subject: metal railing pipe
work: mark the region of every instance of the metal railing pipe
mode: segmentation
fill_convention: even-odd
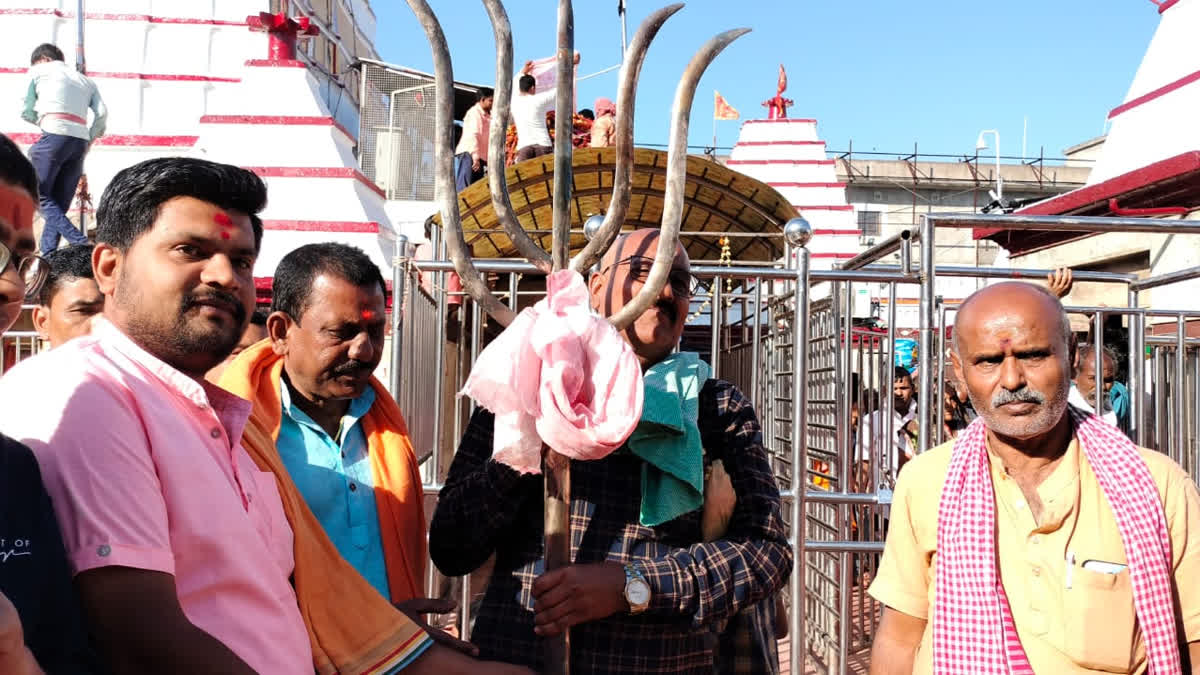
[[[792,488],[799,497],[791,500],[791,544],[795,560],[791,583],[790,632],[792,639],[789,660],[791,673],[804,673],[804,646],[806,562],[806,541],[804,535],[808,442],[807,433],[808,413],[807,406],[796,404],[804,400],[807,389],[809,327],[807,319],[809,312],[809,275],[810,254],[806,247],[799,247],[794,274],[797,291],[794,295],[792,328],[794,372],[792,378]]]
[[[840,268],[846,270],[852,270],[861,268],[869,264],[902,250],[912,237],[912,230],[905,229],[879,242],[841,264]]]
[[[1200,234],[1200,221],[1136,217],[1035,216],[1012,214],[969,214],[939,213],[921,216],[931,220],[935,228],[987,228],[992,227],[1009,230],[1033,230],[1059,232],[1102,233],[1108,232],[1170,234]]]
[[[937,265],[935,271],[938,276],[965,278],[1009,279],[1013,280],[1030,279],[1043,281],[1055,270],[1043,269],[1003,268],[947,265]],[[1130,283],[1137,279],[1135,274],[1079,270],[1073,272],[1073,281],[1080,282]],[[889,264],[873,264],[862,271],[873,271],[903,273],[902,266]]]
[[[405,282],[407,277],[408,237],[401,234],[396,237],[393,261],[391,330],[392,334],[390,371],[389,376],[389,389],[394,400],[398,402],[401,400],[400,383],[400,372],[403,350],[402,315],[405,304]]]
[[[1137,291],[1147,290],[1170,284],[1193,279],[1200,278],[1200,266],[1194,266],[1131,282],[1130,286],[1132,290]]]
[[[932,398],[928,393],[932,391],[933,371],[930,355],[932,346],[934,315],[933,299],[935,294],[934,227],[935,220],[931,215],[924,215],[921,222],[920,253],[920,273],[921,287],[919,303],[919,380],[918,413],[920,421],[918,425],[918,452],[924,452],[929,446],[929,426],[931,422]]]

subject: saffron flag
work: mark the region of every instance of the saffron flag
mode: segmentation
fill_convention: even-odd
[[[787,76],[783,64],[780,64],[779,69],[779,75],[777,85],[777,94],[781,95],[787,89]]]
[[[714,120],[736,120],[740,118],[739,112],[728,103],[719,92],[714,90]]]

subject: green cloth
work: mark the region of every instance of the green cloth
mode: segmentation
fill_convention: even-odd
[[[711,371],[695,352],[680,352],[650,367],[643,376],[644,398],[642,417],[627,442],[629,449],[643,460],[640,520],[642,525],[650,527],[665,523],[702,506],[704,478],[702,441],[697,424],[699,412],[699,394]]]
[[[32,124],[36,125],[39,119],[35,109],[37,97],[36,81],[31,81],[27,90],[24,107],[21,115],[22,119]]]

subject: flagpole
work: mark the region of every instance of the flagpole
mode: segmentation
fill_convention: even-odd
[[[623,63],[625,53],[627,49],[626,9],[625,4],[625,0],[618,0],[618,12],[620,16],[621,23],[622,43],[622,63]]]
[[[716,111],[714,108],[713,121],[713,151],[714,157],[716,156],[717,138],[717,118]]]

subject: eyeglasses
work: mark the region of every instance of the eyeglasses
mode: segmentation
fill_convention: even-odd
[[[695,295],[703,285],[699,279],[686,270],[677,268],[672,268],[668,276],[668,282],[676,295],[690,297]],[[620,260],[601,270],[601,274],[620,265],[628,265],[630,278],[644,284],[647,279],[654,262],[653,258],[642,256],[631,256],[628,258]]]
[[[33,302],[37,297],[49,274],[49,265],[44,259],[35,254],[30,254],[17,258],[6,245],[0,242],[0,273],[6,271],[10,264],[14,264],[24,284],[24,301],[28,303]]]

